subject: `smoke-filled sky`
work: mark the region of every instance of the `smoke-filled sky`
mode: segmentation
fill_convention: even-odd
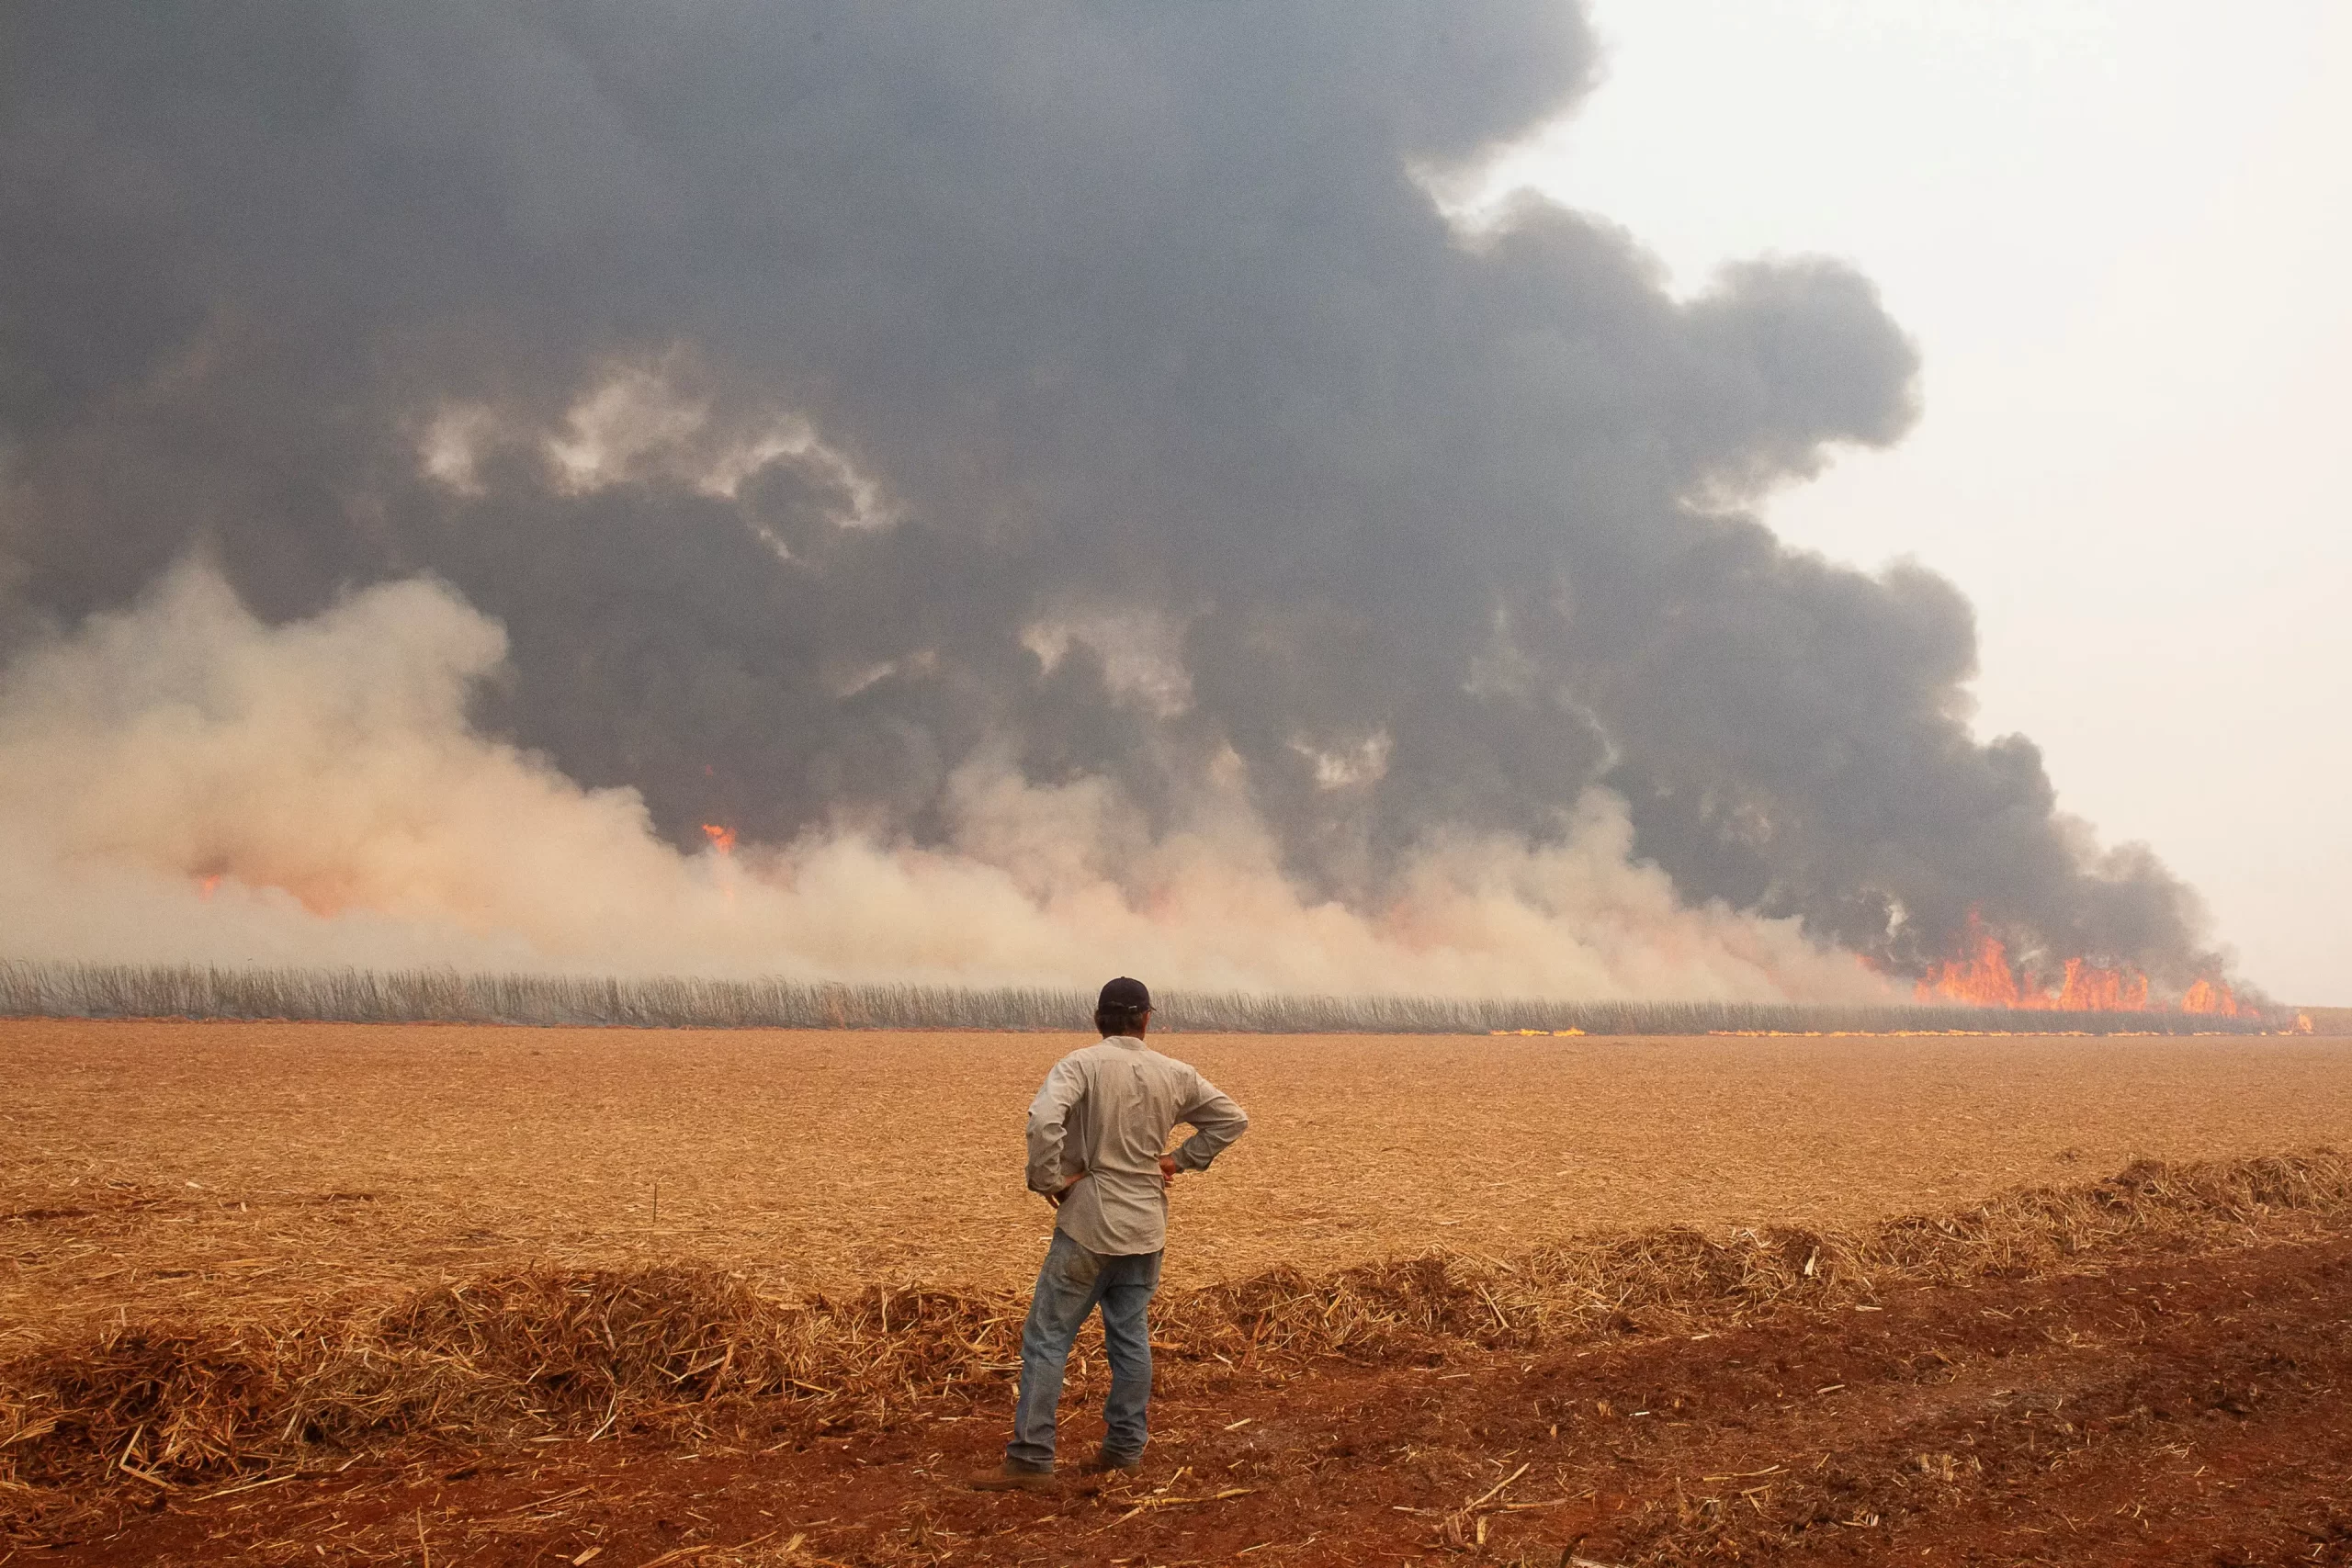
[[[1785,545],[1760,517],[1839,453],[1899,443],[1921,414],[1921,350],[1860,270],[1790,246],[1686,283],[1608,214],[1531,196],[1464,226],[1442,211],[1501,151],[1577,109],[1602,74],[1591,26],[1558,3],[904,8],[815,4],[356,4],[18,5],[0,21],[0,527],[9,641],[0,688],[0,937],[13,952],[1079,980],[1121,967],[1182,985],[1660,996],[1869,997],[1956,950],[1973,912],[2047,974],[2070,956],[2146,970],[2165,995],[2223,970],[2198,899],[2156,857],[2063,813],[2035,742],[1974,724],[1975,614],[1931,558],[1860,570]]]
[[[1979,616],[1979,733],[2021,729],[2043,747],[2062,803],[2120,837],[2147,837],[2205,897],[2249,971],[2291,999],[2352,1004],[2352,824],[2339,783],[2352,768],[2352,624],[2341,602],[2352,571],[2352,446],[2340,434],[2352,350],[2352,18],[2335,0],[2270,0],[2228,13],[2175,0],[1604,0],[1594,9],[1608,79],[1582,112],[1516,157],[1501,183],[1528,179],[1623,220],[1691,288],[1727,257],[1815,248],[1854,259],[1921,346],[1923,419],[1899,446],[1844,456],[1822,479],[1772,497],[1766,518],[1785,537],[1866,565],[1911,553],[1962,586]]]

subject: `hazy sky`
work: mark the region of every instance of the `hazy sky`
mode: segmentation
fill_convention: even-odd
[[[2352,7],[2325,0],[2269,0],[2222,11],[2163,0],[1598,0],[1608,80],[1580,116],[1512,159],[1502,175],[1623,222],[1692,290],[1724,260],[1761,252],[1826,252],[1859,263],[1924,350],[1925,419],[1896,450],[1849,456],[1818,482],[1781,494],[1769,516],[1789,539],[1864,565],[1913,555],[1958,581],[1977,606],[1982,644],[1980,733],[2023,730],[2043,746],[2064,807],[2093,819],[2109,840],[2145,838],[2204,893],[2250,974],[2289,1000],[2352,1004],[2352,441],[2343,429],[2352,404]]]

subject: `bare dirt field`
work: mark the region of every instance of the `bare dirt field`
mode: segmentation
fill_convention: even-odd
[[[0,1227],[0,1348],[77,1322],[182,1311],[269,1313],[322,1292],[400,1287],[550,1259],[575,1268],[688,1255],[746,1272],[760,1289],[786,1294],[884,1280],[987,1289],[1025,1284],[1050,1229],[1050,1211],[1021,1186],[1023,1116],[1038,1080],[1076,1035],[678,1032],[242,1024],[0,1022],[0,1216],[49,1215]],[[1165,1040],[1251,1111],[1254,1129],[1209,1175],[1178,1183],[1168,1280],[1179,1289],[1292,1264],[1310,1271],[1442,1247],[1504,1255],[1572,1235],[1669,1224],[1844,1224],[1960,1204],[2011,1186],[2108,1174],[2133,1157],[2232,1157],[2352,1140],[2352,1043],[2323,1039],[1575,1039],[1177,1035]]]
[[[0,1552],[61,1563],[379,1562],[764,1568],[815,1564],[1721,1561],[2352,1564],[2352,1437],[2337,1393],[2352,1376],[2352,1161],[2289,1150],[2352,1145],[2352,1042],[2320,1039],[1519,1039],[1170,1037],[1254,1115],[1251,1135],[1176,1195],[1154,1447],[1142,1474],[1009,1498],[958,1487],[1001,1444],[1018,1314],[1048,1216],[1020,1187],[1020,1118],[1038,1077],[1074,1037],[0,1023]],[[1083,1340],[1065,1417],[1072,1453],[1099,1431],[1100,1350]]]
[[[1461,1351],[1189,1386],[1157,1402],[1154,1449],[1139,1476],[1075,1480],[1059,1495],[982,1495],[960,1484],[1001,1451],[1001,1411],[920,1410],[888,1432],[846,1431],[747,1453],[634,1440],[512,1447],[482,1455],[424,1445],[215,1495],[164,1498],[25,1561],[87,1568],[188,1568],[230,1562],[759,1568],[861,1564],[1385,1564],[1475,1561],[1532,1568],[1571,1563],[1977,1564],[2166,1568],[2352,1564],[2352,1431],[2340,1395],[2352,1378],[2352,1237],[2234,1250],[2186,1269],[2176,1257],[2046,1279],[1889,1293],[1871,1308],[1785,1312],[1766,1324],[1523,1353]]]

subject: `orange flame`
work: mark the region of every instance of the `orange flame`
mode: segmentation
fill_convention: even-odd
[[[2142,1011],[2148,1008],[2149,982],[2145,974],[2095,966],[2077,957],[2065,960],[2064,986],[2053,1006],[2063,1010],[2105,1011]]]
[[[209,903],[222,879],[221,874],[215,873],[203,875],[198,879],[199,896],[202,900]]]
[[[2185,1012],[2232,1017],[2240,1016],[2241,1008],[2231,987],[2225,984],[2218,986],[2201,977],[2185,994],[2180,1003],[2180,1010]]]
[[[2147,1011],[2152,1006],[2148,976],[2133,969],[2099,967],[2078,956],[2065,960],[2063,979],[2054,991],[2012,967],[2002,941],[1984,928],[1976,911],[1971,910],[1966,941],[1968,956],[1935,964],[1915,986],[1915,999],[1921,1002],[1951,1002],[1992,1008],[2081,1011]],[[2177,1003],[2179,1011],[2232,1018],[2258,1016],[2256,1005],[2239,1001],[2229,986],[2200,977]]]
[[[1933,964],[1915,987],[1915,998],[1920,1002],[1945,1001],[1973,1005],[2015,1008],[2020,1005],[2021,990],[2007,958],[2004,942],[1983,928],[1974,911],[1971,911],[1968,924],[1974,956]]]
[[[2060,988],[2054,991],[2028,976],[2021,977],[2009,963],[2003,941],[1984,928],[1977,912],[1970,911],[1968,937],[1972,956],[1934,964],[1915,987],[1915,999],[2009,1009],[2089,1011],[2146,1011],[2150,987],[2147,976],[2138,971],[2098,966],[2080,957],[2066,959]]]
[[[701,829],[720,855],[732,855],[738,837],[733,829],[723,826],[706,823],[701,825]]]

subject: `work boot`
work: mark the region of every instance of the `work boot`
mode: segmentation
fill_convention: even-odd
[[[1118,1453],[1107,1448],[1099,1450],[1094,1458],[1086,1467],[1089,1472],[1098,1473],[1108,1472],[1131,1472],[1141,1468],[1142,1457],[1141,1453],[1127,1454]]]
[[[1038,1467],[1006,1459],[999,1468],[983,1472],[970,1480],[972,1489],[989,1492],[1015,1491],[1050,1491],[1059,1489],[1056,1472],[1050,1467]]]

